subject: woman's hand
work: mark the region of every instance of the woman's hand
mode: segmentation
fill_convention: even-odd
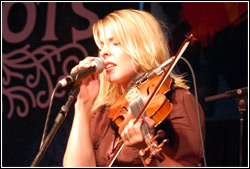
[[[135,119],[131,119],[128,124],[123,131],[121,135],[121,137],[123,140],[124,144],[128,146],[132,146],[141,149],[139,148],[145,147],[144,136],[143,136],[141,128],[143,121],[142,119],[138,120],[134,125]],[[145,117],[144,121],[148,124],[149,130],[151,135],[153,135],[155,130],[155,126],[154,128],[155,123],[153,120],[148,117]]]
[[[77,100],[75,104],[75,109],[73,122],[72,126],[63,161],[63,165],[67,167],[72,167],[89,166],[91,167],[96,166],[95,156],[92,144],[90,132],[90,120],[91,110],[92,104],[98,94],[99,90],[99,83],[97,79],[97,74],[92,74],[83,79],[80,85],[80,91],[78,95]],[[86,57],[85,59],[79,62],[79,64],[72,68],[71,73],[74,73],[84,68],[88,68],[94,66],[93,60],[96,58],[92,57]]]
[[[80,91],[78,95],[77,101],[79,101],[84,104],[90,103],[91,105],[97,96],[99,92],[99,83],[96,74],[92,74],[90,75],[89,75],[85,78],[82,81],[80,87]],[[77,72],[78,71],[84,68],[94,67],[95,66],[93,61],[94,61],[95,58],[93,57],[86,57],[85,59],[79,62],[79,64],[72,68],[71,73]]]

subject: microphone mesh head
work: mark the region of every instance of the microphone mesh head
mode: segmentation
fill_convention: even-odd
[[[95,57],[94,63],[96,67],[96,73],[98,74],[102,72],[104,70],[105,66],[103,59],[99,58],[100,57]]]

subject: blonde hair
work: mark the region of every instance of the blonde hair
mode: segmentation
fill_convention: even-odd
[[[158,66],[168,59],[170,58],[170,49],[165,35],[163,31],[159,21],[149,13],[145,11],[136,10],[132,9],[124,9],[122,10],[118,10],[111,13],[104,18],[96,22],[93,26],[93,35],[97,46],[99,46],[100,38],[100,31],[104,31],[106,27],[110,30],[112,34],[118,41],[122,50],[128,54],[131,58],[138,69],[138,73],[141,73],[150,70],[155,67]],[[92,112],[96,111],[99,108],[103,105],[110,105],[114,103],[121,94],[121,86],[118,84],[113,84],[109,83],[102,72],[99,77],[100,83],[100,91],[98,96],[94,103],[92,108]],[[171,77],[175,79],[175,87],[180,87],[188,89],[188,87],[185,83],[183,76],[178,76],[171,73]]]

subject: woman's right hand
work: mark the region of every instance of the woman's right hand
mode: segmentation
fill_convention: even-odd
[[[99,92],[99,83],[97,78],[97,74],[91,74],[82,80],[82,81],[80,85],[80,91],[76,100],[82,104],[92,104],[93,102],[96,98]],[[95,58],[93,57],[86,57],[86,58],[80,61],[78,65],[77,65],[71,69],[71,73],[74,73],[84,68],[94,67],[95,66],[93,61],[94,61]]]
[[[65,167],[91,166],[92,167],[96,165],[95,157],[93,147],[92,149],[92,144],[90,132],[90,123],[91,109],[93,102],[96,98],[99,92],[99,83],[97,78],[97,74],[91,74],[81,80],[80,89],[75,105],[75,109],[73,122],[69,138],[64,156],[63,163]],[[95,66],[93,61],[96,58],[92,57],[87,57],[78,63],[79,64],[72,68],[71,73],[75,73],[81,69]]]

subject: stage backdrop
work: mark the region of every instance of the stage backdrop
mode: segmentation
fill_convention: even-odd
[[[165,22],[169,28],[167,32],[171,34],[170,44],[173,56],[175,54],[188,33],[193,32],[195,36],[201,33],[212,42],[206,46],[200,43],[188,48],[183,55],[192,65],[196,74],[199,100],[204,109],[207,122],[207,138],[206,147],[208,166],[238,166],[239,126],[239,114],[235,100],[225,101],[208,104],[203,101],[205,97],[238,88],[247,86],[248,73],[247,68],[248,59],[247,50],[248,46],[247,41],[247,13],[247,3],[213,3],[207,8],[209,4],[199,3],[146,3],[138,2],[108,3],[102,2],[94,3],[72,2],[2,2],[2,103],[2,166],[7,167],[25,167],[30,165],[38,152],[52,92],[58,81],[69,74],[72,67],[87,56],[96,55],[97,49],[92,36],[91,28],[94,22],[115,10],[127,8],[142,9],[149,11],[159,19]],[[72,123],[74,111],[74,107],[72,104],[65,120],[53,139],[42,159],[38,166],[62,166],[62,160]],[[68,94],[72,86],[69,85],[56,93],[49,123],[49,130],[54,123],[54,119],[68,98]],[[209,23],[215,21],[221,23],[222,27],[210,32],[202,32],[199,23]],[[181,73],[188,71],[191,89],[193,92],[192,81],[189,70],[183,62],[176,65]],[[244,142],[246,145],[248,132],[244,132]],[[248,153],[248,148],[244,147],[244,154]],[[249,159],[244,155],[244,163]],[[209,31],[211,24],[205,27]],[[201,9],[210,9],[209,12]],[[197,19],[202,19],[196,24]],[[230,17],[230,22],[226,19]],[[210,37],[206,35],[210,33]]]
[[[3,166],[29,166],[38,151],[52,92],[56,84],[60,79],[69,74],[71,68],[81,60],[87,56],[96,54],[97,48],[92,37],[92,26],[94,22],[116,9],[129,8],[139,9],[139,3],[82,3],[78,2],[70,3],[59,3],[53,2],[49,3],[35,2],[14,2],[12,3],[6,2],[2,4],[3,13],[2,28],[3,32],[2,37],[3,41],[2,66],[2,99],[2,111],[3,159]],[[73,112],[71,108],[65,121],[59,130],[52,142],[40,164],[42,166],[61,166],[67,140],[72,121]],[[54,119],[58,113],[62,105],[64,105],[68,95],[69,87],[56,92],[51,118],[50,126],[54,123]]]

